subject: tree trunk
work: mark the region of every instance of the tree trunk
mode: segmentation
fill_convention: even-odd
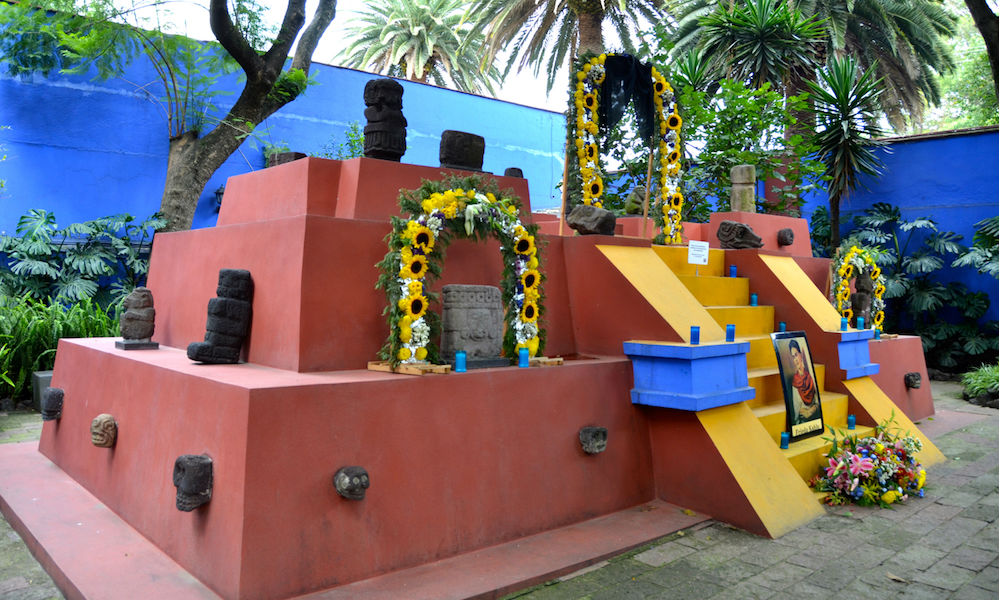
[[[832,256],[840,244],[840,221],[839,206],[840,198],[832,194],[829,198],[829,211],[830,233],[830,251]]]
[[[578,55],[588,51],[598,54],[602,53],[604,50],[601,28],[603,17],[603,13],[599,12],[584,12],[577,15],[579,30],[579,46],[577,50]]]
[[[982,36],[985,43],[994,81],[994,92],[997,93],[1000,82],[998,78],[998,45],[1000,41],[1000,18],[990,9],[985,0],[964,0],[967,6],[975,24]]]

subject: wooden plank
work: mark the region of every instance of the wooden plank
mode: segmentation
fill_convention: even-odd
[[[428,373],[443,374],[447,373],[451,371],[451,365],[439,365],[427,363],[401,363],[394,370],[388,361],[370,361],[367,367],[369,370],[402,374],[417,375],[423,375]]]

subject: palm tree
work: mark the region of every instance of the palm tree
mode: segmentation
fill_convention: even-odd
[[[885,91],[880,100],[881,109],[897,131],[905,128],[905,113],[919,123],[925,103],[938,103],[939,91],[934,75],[951,69],[953,65],[945,40],[954,32],[956,20],[937,0],[786,0],[789,6],[817,19],[823,27],[827,55],[854,56],[864,70],[876,65],[876,74],[882,78]],[[704,31],[700,23],[720,8],[732,10],[737,0],[685,0],[679,6],[677,12],[678,23],[673,35],[675,56],[679,56],[700,44]]]
[[[487,91],[495,95],[493,85],[501,77],[492,62],[481,62],[481,50],[485,43],[484,34],[467,20],[466,11],[467,2],[463,0],[376,0],[366,4],[366,11],[351,21],[349,32],[354,35],[353,43],[340,54],[344,65],[355,68],[370,69],[384,75],[400,77],[444,87],[453,86],[462,91],[474,92]]]
[[[860,174],[875,176],[880,174],[882,164],[875,149],[883,144],[877,140],[883,133],[877,124],[877,117],[880,89],[883,82],[876,74],[876,66],[862,70],[858,61],[851,57],[832,57],[825,68],[818,72],[817,82],[806,81],[812,96],[817,122],[815,137],[819,158],[825,165],[825,173],[829,178],[828,187],[831,248],[837,248],[840,242],[839,223],[839,202],[858,185]]]
[[[513,48],[509,55],[505,74],[517,63],[519,70],[531,65],[536,76],[543,67],[547,73],[547,87],[551,90],[559,68],[569,63],[573,56],[589,51],[598,54],[604,51],[602,27],[606,22],[614,28],[625,52],[636,54],[635,31],[663,18],[661,0],[474,0],[469,11],[475,16],[477,24],[486,28],[488,41],[486,61],[490,63],[499,52]]]

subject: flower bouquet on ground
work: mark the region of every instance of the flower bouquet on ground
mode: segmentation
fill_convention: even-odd
[[[876,505],[885,508],[894,503],[905,501],[911,496],[923,497],[926,471],[916,460],[915,455],[923,448],[920,440],[908,434],[903,435],[898,428],[890,429],[895,417],[891,416],[887,421],[877,426],[873,436],[861,437],[840,432],[840,436],[830,427],[832,438],[824,438],[833,445],[826,456],[828,463],[810,482],[810,486],[820,491],[827,492],[825,503],[832,505],[855,503],[862,506]]]

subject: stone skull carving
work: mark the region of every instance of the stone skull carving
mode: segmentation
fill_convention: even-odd
[[[213,478],[213,461],[208,455],[181,455],[175,461],[173,473],[173,484],[177,489],[176,506],[179,511],[189,512],[209,502],[212,498]]]
[[[580,429],[579,434],[579,441],[584,452],[591,455],[601,453],[606,449],[608,436],[607,428],[603,427],[588,426]]]
[[[93,445],[97,447],[110,448],[114,446],[116,441],[118,428],[113,415],[105,413],[99,415],[93,419],[91,426],[91,440]]]
[[[339,495],[345,498],[355,500],[360,500],[364,499],[367,489],[370,485],[370,479],[368,473],[363,467],[357,466],[347,466],[338,470],[334,476],[333,480],[334,486]]]
[[[920,372],[909,372],[904,375],[904,384],[907,389],[920,389],[922,382],[922,378]]]
[[[48,387],[42,392],[41,403],[41,413],[43,421],[57,420],[61,418],[61,411],[63,406],[64,394],[64,390],[60,388]]]

